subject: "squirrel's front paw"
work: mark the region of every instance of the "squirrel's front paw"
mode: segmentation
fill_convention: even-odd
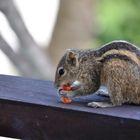
[[[87,104],[89,105],[88,106],[96,108],[102,108],[109,107],[113,107],[114,105],[110,102],[91,102]]]

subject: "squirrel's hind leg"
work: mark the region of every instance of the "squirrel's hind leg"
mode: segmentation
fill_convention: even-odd
[[[88,105],[89,107],[98,108],[112,107],[115,106],[109,101],[91,101],[93,102],[89,102]],[[109,94],[107,88],[104,86],[100,86],[100,87],[96,93],[95,94],[100,96],[109,97]]]

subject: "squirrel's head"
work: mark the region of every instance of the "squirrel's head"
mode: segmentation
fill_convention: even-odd
[[[63,91],[64,94],[65,92],[65,96],[69,97],[73,97],[77,96],[90,94],[94,92],[99,88],[100,84],[100,62],[98,62],[95,58],[94,60],[94,55],[89,55],[91,54],[84,50],[72,49],[68,49],[70,50],[67,50],[63,57],[61,59],[59,63],[56,71],[55,80],[55,85],[58,89],[64,85],[71,85],[76,81],[77,81],[81,84],[80,85],[76,90],[70,91]]]

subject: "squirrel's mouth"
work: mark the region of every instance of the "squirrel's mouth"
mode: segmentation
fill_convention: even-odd
[[[81,86],[80,82],[79,81],[75,81],[71,84],[67,83],[68,84],[65,84],[58,88],[58,92],[60,96],[72,98],[74,96],[74,92],[78,90]]]

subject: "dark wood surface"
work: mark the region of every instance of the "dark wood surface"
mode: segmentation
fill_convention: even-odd
[[[126,140],[140,139],[140,106],[132,105],[124,105],[120,107],[106,108],[93,108],[87,107],[87,102],[94,100],[94,101],[107,99],[104,97],[98,97],[97,95],[77,98],[75,98],[75,101],[71,104],[66,105],[60,102],[57,92],[53,85],[52,81],[45,81],[13,76],[0,75],[0,135],[5,136],[20,138],[30,140],[88,140],[93,139],[97,140],[100,139],[105,140],[111,139],[109,140],[116,139],[121,140],[128,139]]]

